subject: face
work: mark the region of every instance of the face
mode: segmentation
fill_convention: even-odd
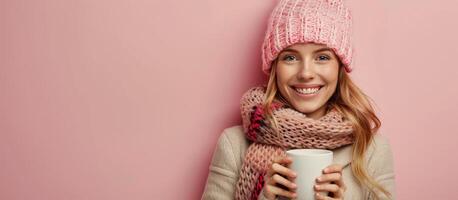
[[[327,102],[336,90],[338,80],[339,66],[339,62],[338,57],[334,54],[333,50],[322,44],[308,43],[298,43],[284,49],[279,55],[277,59],[276,68],[277,86],[282,96],[297,110],[316,120],[325,115]]]

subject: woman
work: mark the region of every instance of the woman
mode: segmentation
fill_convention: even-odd
[[[210,172],[202,199],[269,199],[296,198],[295,172],[287,167],[292,161],[284,152],[289,149],[300,148],[315,148],[332,150],[334,154],[333,164],[323,169],[323,173],[315,182],[316,199],[345,199],[349,200],[368,199],[395,199],[395,179],[392,154],[389,140],[377,133],[381,124],[368,98],[350,79],[352,51],[351,32],[352,24],[350,12],[341,0],[281,0],[271,14],[262,50],[263,72],[270,76],[267,86],[253,87],[243,94],[241,101],[242,126],[236,126],[225,129],[219,139],[217,147],[213,155]],[[318,195],[319,191],[329,192],[327,197]]]

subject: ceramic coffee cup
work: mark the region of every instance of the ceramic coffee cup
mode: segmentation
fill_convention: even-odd
[[[295,182],[297,186],[296,192],[297,194],[297,200],[315,200],[315,191],[313,187],[316,183],[316,178],[322,175],[322,170],[332,164],[333,158],[333,152],[329,150],[317,149],[294,149],[286,151],[287,156],[291,157],[293,161],[288,167],[297,173],[297,177],[295,178]],[[320,192],[321,195],[328,196],[327,192]]]

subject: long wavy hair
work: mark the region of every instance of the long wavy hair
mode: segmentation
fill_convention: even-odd
[[[373,134],[377,132],[381,125],[381,122],[377,116],[371,103],[372,99],[368,96],[355,84],[344,70],[343,70],[341,61],[339,59],[339,66],[338,81],[336,89],[334,93],[327,102],[327,113],[330,109],[335,108],[339,112],[347,119],[351,122],[354,129],[354,133],[355,140],[352,151],[353,159],[351,167],[353,174],[357,179],[357,183],[361,186],[368,186],[370,195],[375,197],[375,199],[380,199],[376,192],[376,190],[380,191],[391,199],[391,193],[375,181],[375,179],[369,176],[366,170],[364,156],[369,145],[373,138]],[[263,106],[266,113],[266,119],[274,126],[274,130],[278,130],[278,124],[272,113],[271,105],[274,100],[290,105],[288,101],[281,95],[278,89],[276,77],[277,58],[273,61],[266,91],[266,98],[264,99]]]

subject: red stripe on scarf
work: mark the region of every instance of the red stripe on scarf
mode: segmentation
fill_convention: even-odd
[[[257,200],[264,185],[264,181],[265,171],[263,174],[262,172],[259,176],[254,189],[253,191],[250,199],[253,200]]]
[[[259,105],[254,106],[254,109],[251,115],[251,123],[249,127],[249,129],[247,133],[248,138],[253,141],[257,141],[256,140],[257,133],[259,129],[263,124],[262,122],[264,121],[264,110],[262,104],[257,104]],[[274,102],[271,104],[271,108],[274,110],[278,109],[282,107],[282,104],[280,103]]]

